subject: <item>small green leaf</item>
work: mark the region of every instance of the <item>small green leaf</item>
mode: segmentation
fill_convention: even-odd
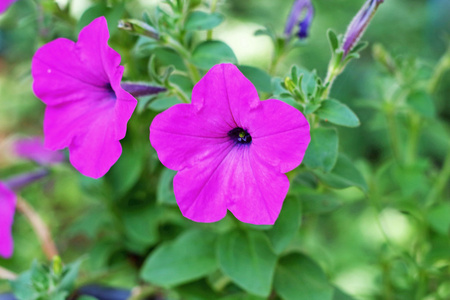
[[[431,97],[427,92],[423,91],[416,91],[408,96],[407,99],[407,103],[409,107],[417,113],[427,118],[431,118],[435,117],[436,113],[436,111],[434,103]]]
[[[368,188],[367,184],[364,178],[359,170],[355,167],[353,162],[349,158],[342,154],[339,154],[336,164],[330,173],[325,173],[318,170],[315,171],[316,175],[326,184],[332,187],[339,189],[355,186],[361,189],[362,191],[367,192]]]
[[[219,25],[223,22],[224,18],[223,14],[217,13],[211,13],[211,14],[201,11],[194,11],[189,14],[186,21],[185,25],[185,29],[189,31],[200,30],[208,30],[213,28]]]
[[[155,55],[156,62],[164,66],[168,66],[172,65],[173,66],[178,70],[182,70],[182,71],[186,70],[186,67],[183,61],[183,60],[178,53],[173,50],[173,49],[165,47],[159,47],[153,50],[152,50],[154,55]]]
[[[83,295],[79,297],[78,296],[77,300],[98,300],[97,298],[90,296]]]
[[[266,233],[271,241],[276,254],[282,253],[287,247],[297,232],[300,226],[301,220],[301,210],[299,202],[296,198],[292,197],[288,197],[284,202],[282,209],[279,216],[277,220],[271,229]]]
[[[338,154],[338,136],[336,130],[332,128],[316,128],[311,131],[311,140],[304,157],[303,162],[307,167],[314,169],[320,169],[325,172],[329,172],[334,166],[336,162]]]
[[[219,239],[218,248],[218,257],[221,269],[228,276],[239,286],[250,293],[263,297],[267,297],[270,293],[272,284],[272,279],[275,267],[277,257],[271,247],[269,240],[265,234],[259,231],[233,231],[225,234]]]
[[[328,122],[338,125],[350,127],[356,127],[360,125],[360,121],[354,112],[347,106],[336,100],[332,99],[328,99],[323,101],[320,107],[316,113],[320,118]]]
[[[271,93],[272,91],[271,76],[264,71],[258,68],[249,66],[245,66],[241,65],[242,66],[238,66],[239,70],[244,74],[244,76],[250,80],[259,92],[264,92]]]
[[[158,240],[159,236],[158,227],[160,221],[160,217],[162,212],[160,207],[148,206],[149,207],[129,209],[122,214],[123,218],[123,221],[126,237],[135,244],[139,245],[144,250],[146,250],[148,246],[155,244]]]
[[[77,30],[79,31],[90,23],[95,19],[101,16],[105,16],[107,20],[108,25],[108,29],[111,35],[118,30],[118,26],[119,21],[122,17],[125,10],[124,4],[119,4],[112,6],[114,7],[109,7],[103,3],[101,4],[96,4],[90,7],[83,13],[78,22],[77,26]]]
[[[336,287],[334,287],[334,293],[333,300],[354,300],[356,299],[347,294],[338,288]]]
[[[83,261],[82,259],[78,259],[78,260],[68,265],[64,266],[63,270],[63,274],[60,282],[58,286],[58,289],[62,291],[64,290],[67,291],[71,291],[73,287],[78,276],[79,271],[81,264]]]
[[[428,211],[426,215],[429,223],[433,229],[442,234],[446,236],[447,236],[450,228],[450,204],[448,203],[443,203],[434,207],[429,211]]]
[[[328,40],[333,54],[335,51],[335,50],[339,48],[339,42],[335,32],[333,30],[329,29],[327,32],[327,34]]]
[[[298,253],[293,253],[281,258],[276,269],[274,281],[274,288],[283,300],[332,300],[333,294],[333,288],[328,281],[325,275],[319,266],[309,258],[302,254]]]
[[[207,41],[198,45],[193,51],[191,60],[193,64],[200,68],[205,69],[209,69],[215,65],[221,63],[225,62],[229,62],[235,64],[237,63],[237,59],[232,49],[226,44],[220,41]]]
[[[141,271],[141,276],[144,280],[167,288],[191,281],[202,277],[212,272],[217,268],[217,264],[214,251],[215,235],[210,232],[203,230],[189,230],[172,242],[162,244],[152,252],[146,260]]]
[[[162,171],[157,187],[157,201],[158,203],[175,205],[176,201],[175,196],[173,190],[173,179],[177,172],[178,171],[171,170],[166,168]]]

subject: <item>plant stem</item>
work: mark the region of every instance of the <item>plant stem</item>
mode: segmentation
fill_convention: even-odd
[[[431,94],[435,93],[439,85],[439,83],[445,72],[449,69],[450,69],[450,46],[447,51],[441,58],[437,64],[432,76],[429,82],[428,89],[429,93]]]
[[[411,115],[410,118],[411,122],[409,130],[409,137],[406,156],[406,163],[411,165],[414,161],[416,156],[418,143],[420,132],[421,123],[419,117],[415,115]]]
[[[21,197],[17,197],[17,209],[27,218],[29,222],[36,234],[40,242],[43,251],[49,261],[51,261],[54,256],[58,255],[57,249],[53,240],[49,229],[37,212],[23,199]]]
[[[1,267],[0,268],[0,279],[11,280],[15,280],[17,278],[17,274],[5,268]]]
[[[167,45],[173,49],[178,52],[183,59],[185,65],[194,84],[198,82],[201,78],[200,74],[197,68],[189,61],[190,59],[190,53],[177,41],[170,37],[169,37],[167,41]]]
[[[218,0],[211,0],[210,8],[210,12],[213,13],[216,11],[217,4]],[[213,34],[213,29],[211,29],[207,31],[207,35],[206,39],[208,40],[212,40]]]
[[[447,183],[450,177],[450,149],[449,149],[445,158],[444,163],[442,169],[437,178],[425,201],[425,207],[429,207],[434,203],[436,198],[441,194]]]

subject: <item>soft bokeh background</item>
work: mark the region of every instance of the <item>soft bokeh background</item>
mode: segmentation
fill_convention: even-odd
[[[395,205],[398,197],[406,197],[395,192],[383,198],[378,209],[368,203],[368,199],[355,187],[334,192],[337,201],[332,203],[330,209],[318,215],[304,216],[301,230],[295,239],[295,244],[307,252],[321,265],[333,283],[358,299],[409,299],[400,297],[380,298],[376,295],[389,295],[390,286],[409,288],[414,282],[410,273],[410,266],[397,256],[398,252],[408,252],[415,245],[415,239],[421,229],[417,222]],[[352,61],[334,85],[330,95],[349,105],[360,118],[362,126],[351,129],[340,129],[340,147],[367,175],[380,166],[388,154],[386,133],[379,124],[375,110],[368,108],[371,103],[382,97],[383,85],[378,78],[383,72],[371,56],[371,45],[379,42],[395,57],[419,57],[425,73],[431,73],[433,66],[445,51],[450,32],[450,0],[384,0],[363,38],[370,43],[359,60]],[[11,145],[18,136],[41,135],[44,106],[33,94],[31,87],[30,64],[33,53],[43,43],[37,39],[38,32],[47,42],[60,35],[75,39],[80,28],[85,25],[82,14],[94,3],[115,3],[120,1],[57,1],[63,10],[70,8],[71,17],[55,14],[52,20],[41,12],[42,21],[36,22],[34,1],[20,0],[0,17],[0,180],[30,168],[31,163],[16,159],[11,150]],[[57,178],[46,179],[43,186],[30,186],[22,194],[42,215],[52,229],[65,261],[70,261],[86,254],[90,257],[85,267],[95,277],[115,286],[130,287],[135,284],[134,270],[136,263],[133,257],[105,245],[115,242],[114,236],[100,235],[100,240],[91,239],[112,221],[100,213],[108,204],[107,196],[99,194],[97,185],[89,179],[80,177],[70,166],[61,166]],[[253,36],[254,32],[266,24],[281,33],[292,2],[285,0],[220,0],[219,10],[227,16],[226,21],[215,30],[215,37],[228,43],[234,51],[240,63],[267,69],[272,51],[272,44],[267,37]],[[338,33],[344,33],[347,25],[362,5],[363,0],[313,0],[316,13],[306,45],[295,50],[278,66],[277,75],[286,76],[292,63],[316,71],[324,77],[330,54],[325,31],[331,27]],[[33,258],[43,259],[39,246],[28,224],[18,213],[14,227],[16,253],[11,260],[0,259],[0,265],[18,272],[28,269]],[[431,126],[422,133],[419,149],[425,159],[425,164],[434,164],[439,168],[445,154],[443,136]],[[128,77],[132,79],[139,63],[131,57],[133,39],[110,24],[112,39],[110,44],[121,53]],[[446,74],[434,99],[440,118],[448,123],[450,119],[450,74]],[[151,11],[159,1],[125,1],[126,15],[139,18],[144,10]],[[406,177],[402,188],[415,190],[422,182],[420,176],[410,180]],[[437,243],[449,244],[449,236],[434,237]],[[100,270],[107,264],[113,266],[106,277]],[[7,282],[0,282],[0,291],[9,289]],[[51,11],[52,1],[42,1],[47,9]],[[56,24],[50,29],[38,26],[47,23]],[[409,198],[411,202],[417,201],[413,191]],[[450,284],[435,288],[450,289]],[[157,185],[149,178],[148,185]],[[381,180],[399,180],[387,177]],[[165,228],[160,228],[160,234],[164,234]]]

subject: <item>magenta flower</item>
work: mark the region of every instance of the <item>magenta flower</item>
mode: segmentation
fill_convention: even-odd
[[[13,240],[11,231],[15,212],[16,200],[16,195],[4,184],[0,181],[0,256],[7,258],[11,257],[13,250]]]
[[[194,87],[192,95],[192,104],[178,104],[155,117],[150,128],[150,141],[163,165],[178,172],[174,179],[174,193],[181,211],[185,217],[198,222],[214,222],[223,218],[229,209],[240,221],[256,224],[273,224],[278,216],[289,187],[289,181],[285,173],[297,167],[301,162],[310,140],[309,125],[305,118],[298,110],[283,102],[273,99],[260,102],[256,89],[233,64],[221,64],[213,67]]]
[[[53,151],[69,147],[70,161],[74,167],[84,175],[95,178],[103,176],[118,159],[122,151],[120,140],[125,137],[128,122],[138,102],[132,96],[121,87],[120,83],[124,69],[120,64],[121,56],[108,46],[109,33],[106,20],[103,16],[94,20],[80,32],[78,42],[74,42],[64,38],[60,38],[49,43],[40,48],[33,57],[32,65],[33,87],[34,93],[47,105],[45,113],[44,124],[45,146]]]
[[[12,3],[16,2],[18,0],[1,0],[0,3],[0,14],[4,13],[9,7]]]
[[[64,156],[62,152],[49,150],[44,147],[44,141],[42,137],[36,137],[26,138],[15,141],[15,151],[16,155],[22,158],[28,159],[32,160],[41,165],[47,165],[56,164],[60,163],[64,161]]]

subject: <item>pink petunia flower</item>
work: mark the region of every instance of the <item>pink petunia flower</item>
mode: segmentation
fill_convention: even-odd
[[[11,257],[13,250],[13,240],[11,231],[15,212],[16,202],[16,195],[4,184],[0,181],[0,256],[7,258]]]
[[[0,3],[0,14],[4,13],[9,7],[12,3],[16,2],[18,0],[1,0]]]
[[[276,221],[289,187],[289,181],[285,173],[297,167],[301,162],[310,140],[309,125],[305,117],[296,109],[285,103],[275,99],[260,101],[256,90],[250,81],[232,64],[221,64],[213,67],[194,87],[192,95],[192,104],[178,104],[156,116],[150,127],[150,141],[163,165],[178,172],[174,179],[174,193],[181,211],[185,217],[198,222],[214,222],[223,218],[229,209],[241,222],[257,224],[272,224]]]
[[[120,140],[125,137],[128,122],[138,102],[132,96],[121,87],[120,83],[124,69],[120,64],[121,56],[108,45],[109,34],[105,17],[99,17],[93,21],[80,32],[78,42],[74,42],[63,38],[56,39],[40,48],[33,57],[32,65],[33,87],[34,93],[47,105],[45,113],[44,124],[45,146],[53,151],[69,147],[70,161],[74,167],[84,175],[95,178],[103,176],[118,159],[122,151]]]
[[[16,155],[22,158],[28,159],[32,160],[41,165],[49,165],[56,164],[60,163],[64,161],[64,156],[62,152],[49,150],[44,147],[44,141],[42,137],[35,136],[30,138],[25,138],[17,140],[14,145]]]

